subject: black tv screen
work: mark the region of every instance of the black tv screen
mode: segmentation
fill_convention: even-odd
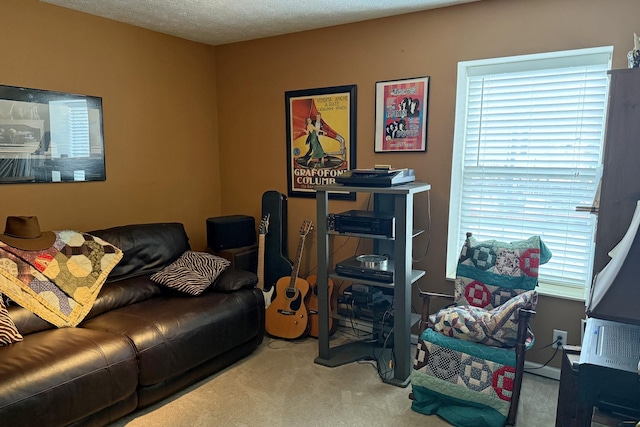
[[[100,97],[0,85],[0,183],[59,182],[101,181],[106,180],[103,131],[102,101]]]

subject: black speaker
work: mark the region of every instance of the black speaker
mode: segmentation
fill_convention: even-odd
[[[245,215],[230,215],[210,218],[206,219],[207,246],[214,251],[219,251],[225,249],[237,248],[254,245],[256,242],[255,218]]]
[[[230,261],[231,263],[230,267],[241,270],[249,271],[257,274],[258,249],[257,245],[253,245],[244,247],[228,249],[220,251],[214,251],[213,254],[224,258]]]

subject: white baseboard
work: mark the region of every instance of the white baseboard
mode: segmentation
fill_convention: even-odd
[[[542,364],[526,361],[524,367],[526,372],[552,379],[560,380],[560,369],[558,368],[547,366],[541,368]]]

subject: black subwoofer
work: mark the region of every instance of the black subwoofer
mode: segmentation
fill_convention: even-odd
[[[224,258],[230,261],[230,267],[240,270],[250,271],[257,274],[258,250],[257,245],[248,246],[237,248],[227,249],[219,251],[213,251],[213,254]]]
[[[207,246],[214,251],[217,251],[254,245],[256,241],[255,221],[253,217],[245,215],[230,215],[228,216],[213,217],[206,220]]]

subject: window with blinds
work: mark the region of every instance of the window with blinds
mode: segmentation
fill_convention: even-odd
[[[540,271],[541,292],[580,298],[591,279],[596,219],[594,215],[576,210],[576,206],[591,206],[596,196],[601,170],[608,88],[608,71],[611,65],[612,47],[463,62],[458,66],[458,92],[452,173],[447,264],[447,276],[453,279],[460,249],[468,231],[480,240],[494,239],[509,241],[525,239],[533,235],[540,235],[553,254],[552,258]]]
[[[52,154],[53,158],[65,157],[74,158],[89,157],[91,153],[90,151],[89,112],[88,105],[86,100],[60,100],[49,102],[49,110]]]

